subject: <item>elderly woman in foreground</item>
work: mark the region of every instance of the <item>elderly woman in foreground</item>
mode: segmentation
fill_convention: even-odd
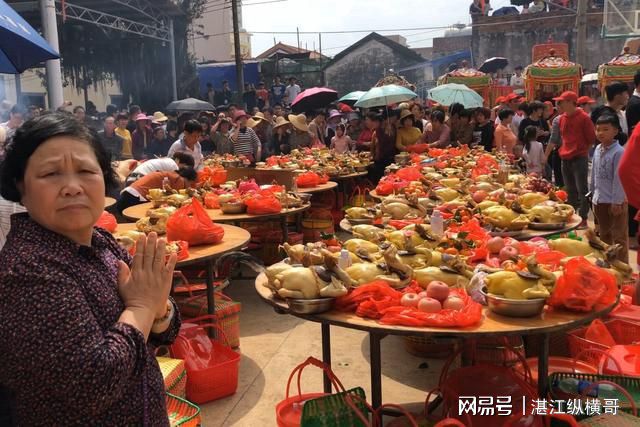
[[[19,128],[0,168],[0,193],[5,199],[21,203],[28,212],[11,215],[11,229],[0,255],[0,340],[0,401],[9,403],[10,416],[0,414],[1,425],[168,425],[162,376],[154,356],[154,345],[167,344],[175,338],[180,326],[179,315],[169,293],[176,255],[166,256],[165,242],[153,233],[140,239],[133,259],[120,247],[109,233],[93,226],[103,210],[105,190],[115,179],[108,157],[95,133],[72,117],[56,113],[34,118]]]

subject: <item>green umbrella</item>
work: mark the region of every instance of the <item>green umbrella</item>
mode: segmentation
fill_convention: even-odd
[[[341,102],[349,105],[353,105],[354,103],[358,101],[361,96],[367,92],[363,91],[354,91],[347,94],[340,98],[337,102]]]
[[[475,108],[482,107],[484,103],[483,98],[476,92],[465,85],[454,83],[448,83],[429,90],[428,95],[429,99],[445,106],[449,106],[455,103],[460,103],[466,108]]]
[[[412,91],[404,87],[395,85],[384,85],[386,86],[374,87],[361,96],[355,104],[356,107],[367,108],[386,106],[411,100],[418,97],[418,95]]]

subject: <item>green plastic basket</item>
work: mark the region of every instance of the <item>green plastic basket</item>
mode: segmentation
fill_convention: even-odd
[[[578,373],[555,372],[549,376],[550,394],[553,400],[563,400],[579,398],[594,399],[590,396],[571,395],[564,392],[557,387],[561,380],[572,378],[592,383],[606,380],[617,384],[626,390],[633,399],[636,407],[640,408],[640,378],[636,378],[620,376]],[[626,403],[627,399],[623,394],[616,390],[614,399],[618,399],[619,405],[619,409],[627,413],[632,413],[632,408],[630,404]],[[640,425],[640,419],[637,424]]]
[[[353,396],[353,400],[357,408],[367,417],[369,413],[363,402],[365,401],[365,392],[361,387],[357,387],[342,393],[338,393],[314,399],[309,400],[304,403],[301,420],[301,427],[366,427],[346,402],[344,396],[346,394]]]
[[[167,412],[171,427],[195,427],[200,425],[200,408],[194,404],[184,399],[166,392],[166,398]]]

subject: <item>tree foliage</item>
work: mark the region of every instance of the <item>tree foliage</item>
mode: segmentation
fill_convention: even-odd
[[[65,80],[71,83],[80,91],[87,85],[97,87],[111,81],[118,82],[124,99],[140,105],[148,112],[164,108],[171,100],[171,53],[169,43],[124,32],[104,28],[88,23],[68,20],[59,25],[61,53]],[[194,94],[193,90],[197,85],[194,60],[188,51],[188,41],[190,37],[193,21],[201,16],[207,0],[183,0],[181,5],[185,12],[184,16],[174,18],[174,25],[176,60],[176,69],[179,97],[186,93]],[[105,105],[97,108],[104,109]]]

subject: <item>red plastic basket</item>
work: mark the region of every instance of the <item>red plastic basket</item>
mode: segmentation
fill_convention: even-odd
[[[201,404],[227,396],[234,394],[237,391],[240,355],[229,347],[227,338],[222,329],[218,326],[214,324],[201,324],[188,326],[203,329],[212,328],[222,335],[227,344],[225,345],[212,338],[211,341],[213,349],[210,356],[207,367],[200,369],[187,369],[187,381],[186,392],[187,398],[195,403]],[[190,354],[179,354],[174,343],[172,347],[173,356],[177,358],[187,359]],[[176,341],[181,339],[187,341],[185,337],[179,334]]]
[[[594,366],[598,366],[601,357],[600,353],[588,351],[593,349],[602,351],[606,351],[611,347],[609,346],[586,339],[585,336],[588,327],[584,327],[570,332],[567,335],[571,356],[574,358],[582,360]],[[612,319],[604,323],[617,345],[629,345],[634,343],[640,339],[640,323],[632,322],[620,319]]]

